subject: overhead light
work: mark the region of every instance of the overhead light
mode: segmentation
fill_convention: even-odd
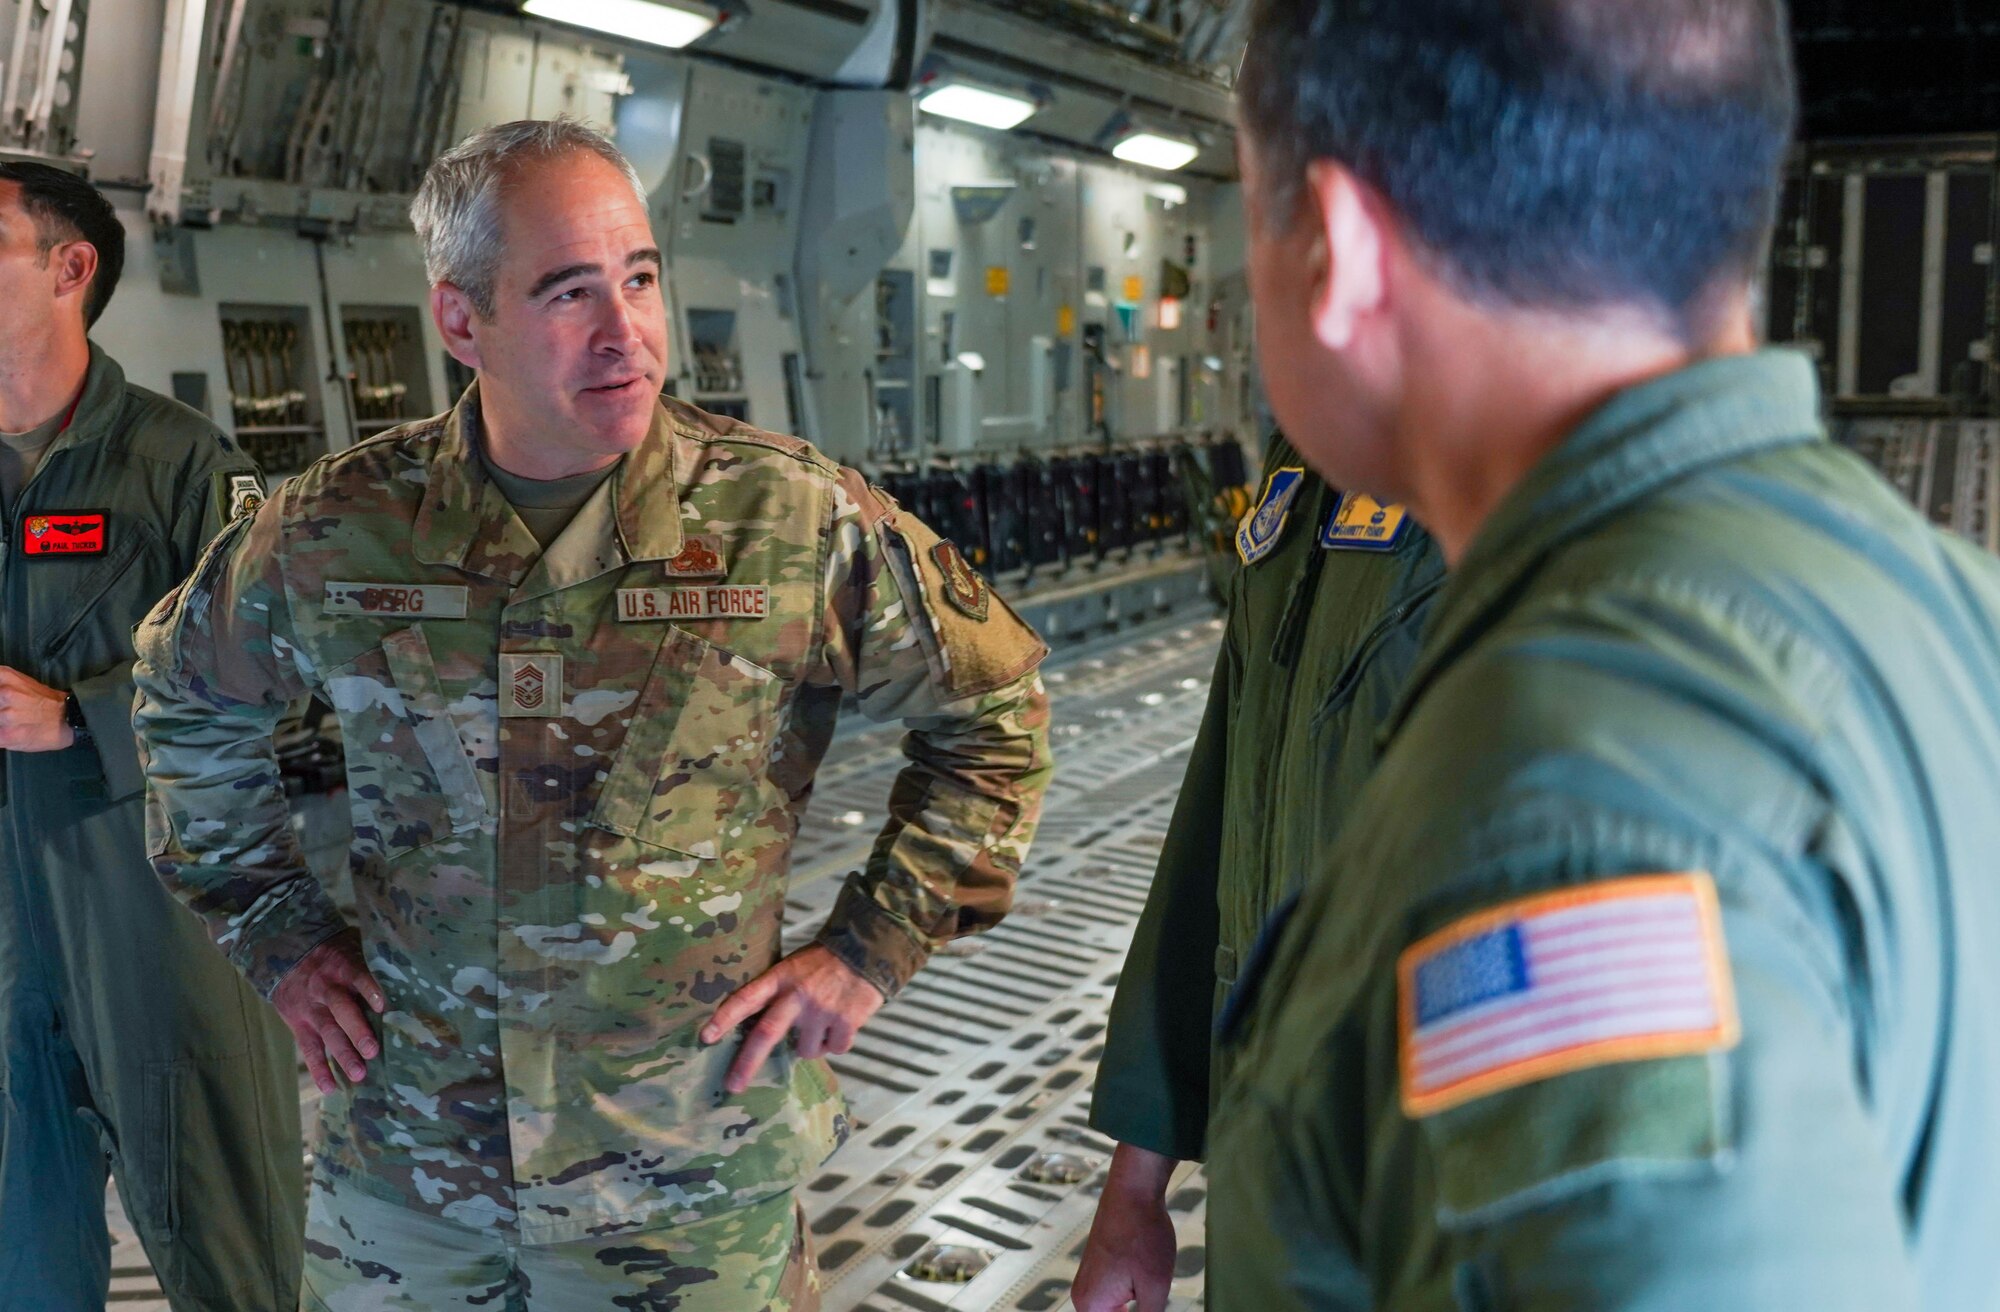
[[[1037,112],[1038,105],[1031,99],[961,82],[948,82],[920,96],[917,108],[927,113],[998,130],[1012,129]]]
[[[1185,187],[1171,182],[1157,182],[1149,185],[1146,189],[1149,195],[1161,201],[1169,208],[1186,205],[1188,198],[1188,193]]]
[[[1114,157],[1127,162],[1165,170],[1178,170],[1193,161],[1200,154],[1200,147],[1192,142],[1143,131],[1129,134],[1112,147]]]
[[[673,49],[685,47],[714,29],[722,18],[721,10],[694,0],[526,0],[522,10],[527,14],[640,42]]]

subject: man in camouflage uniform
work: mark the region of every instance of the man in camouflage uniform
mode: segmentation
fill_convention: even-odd
[[[1049,773],[1040,640],[925,527],[808,445],[659,398],[666,353],[658,258],[631,166],[599,135],[563,120],[489,128],[436,161],[415,206],[444,341],[479,377],[454,410],[324,459],[228,534],[142,629],[141,703],[159,868],[241,970],[285,1013],[326,1093],[307,1229],[307,1308],[788,1309],[816,1304],[813,1269],[792,1191],[844,1138],[847,1121],[825,1062],[944,939],[990,926],[1004,913]],[[813,946],[778,960],[790,849],[844,692],[872,716],[905,720],[909,761],[866,871],[852,877]],[[267,737],[282,704],[312,690],[341,717],[354,822],[357,937],[309,875],[292,839]]]

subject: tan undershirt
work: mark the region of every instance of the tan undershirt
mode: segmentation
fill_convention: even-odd
[[[32,478],[48,448],[61,433],[68,411],[68,407],[27,433],[16,434],[0,432],[0,513],[11,516],[15,499],[21,490]]]
[[[570,477],[551,480],[539,480],[522,477],[501,468],[481,450],[484,468],[544,550],[555,540],[600,486],[622,464],[622,458],[602,469]]]

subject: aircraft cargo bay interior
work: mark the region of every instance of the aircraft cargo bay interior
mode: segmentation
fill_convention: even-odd
[[[1982,863],[2000,733],[2000,17],[1966,0],[471,0],[0,0],[0,1193],[0,1312],[445,1308],[884,1312],[1827,1306],[2000,1309],[1971,1231],[1999,1213],[2000,1047],[1979,1035],[2000,911]]]

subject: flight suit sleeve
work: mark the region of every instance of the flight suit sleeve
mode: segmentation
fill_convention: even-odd
[[[908,731],[903,747],[909,762],[893,784],[887,819],[864,870],[849,877],[818,940],[885,994],[892,997],[942,941],[987,929],[1005,916],[1051,775],[1048,699],[1037,670],[1048,649],[1030,627],[967,568],[953,547],[845,468],[834,490],[823,580],[822,623],[812,681],[844,687],[872,720],[902,720]]]
[[[1902,1230],[1899,1171],[1880,1151],[1853,991],[1839,983],[1840,927],[1792,893],[1828,882],[1824,869],[1691,835],[1683,842],[1642,839],[1591,855],[1584,884],[1549,878],[1546,885],[1588,899],[1688,872],[1718,888],[1727,998],[1718,1040],[1675,1044],[1669,1027],[1706,1028],[1702,1018],[1637,1017],[1625,1059],[1590,1062],[1588,1048],[1540,1056],[1545,1074],[1434,1109],[1412,1106],[1413,1039],[1401,1016],[1418,1001],[1410,983],[1380,992],[1376,1032],[1396,1033],[1402,1077],[1396,1099],[1377,1106],[1369,1175],[1387,1187],[1406,1171],[1427,1183],[1403,1194],[1411,1250],[1435,1253],[1443,1268],[1401,1264],[1382,1306],[1429,1306],[1448,1273],[1463,1307],[1545,1312],[1614,1307],[1624,1312],[1747,1312],[1779,1305],[1850,1312],[1921,1304]],[[1621,965],[1593,972],[1592,995],[1483,1041],[1540,1053],[1526,1027],[1616,1027],[1619,1013],[1676,1008],[1670,946],[1625,933]],[[1444,928],[1521,906],[1512,888],[1458,904]],[[1620,981],[1652,972],[1643,1003]],[[1477,1060],[1477,1053],[1446,1050],[1438,1060]],[[1623,896],[1581,906],[1629,907]]]
[[[1233,653],[1226,643],[1218,660],[1208,700],[1146,902],[1114,996],[1090,1111],[1091,1126],[1112,1138],[1181,1161],[1203,1156],[1209,1115],[1215,977],[1211,966],[1220,937],[1218,893],[1225,786],[1228,774],[1228,727],[1234,711]]]
[[[144,788],[144,778],[130,729],[135,692],[132,661],[127,660],[74,682],[68,690],[76,699],[97,753],[109,797],[129,797]],[[186,577],[206,545],[227,521],[230,484],[260,486],[256,469],[240,451],[226,450],[217,442],[212,456],[194,469],[175,512],[169,535],[176,577]],[[122,628],[130,619],[122,617],[117,622]]]
[[[1783,636],[1769,643],[1770,676],[1740,631],[1713,635],[1682,615],[1671,660],[1658,633],[1589,632],[1614,602],[1592,597],[1596,613],[1543,628],[1568,635],[1560,649],[1528,640],[1435,689],[1377,774],[1405,812],[1394,847],[1369,848],[1365,885],[1323,879],[1299,914],[1286,958],[1301,964],[1266,979],[1268,1012],[1244,1061],[1258,1069],[1248,1101],[1233,1098],[1216,1144],[1256,1213],[1223,1221],[1241,1263],[1314,1271],[1327,1234],[1366,1232],[1362,1254],[1378,1307],[1523,1312],[1746,1312],[1778,1306],[1850,1311],[1920,1305],[1900,1203],[1907,1164],[1884,1152],[1882,1090],[1909,1080],[1885,1065],[1896,1015],[1878,990],[1936,988],[1937,962],[1888,958],[1874,869],[1814,757],[1842,679],[1836,666]],[[1453,791],[1424,793],[1440,759],[1453,762]]]
[[[271,736],[288,704],[314,690],[317,680],[306,655],[295,643],[283,567],[283,492],[252,514],[240,517],[213,541],[188,580],[160,603],[137,631],[137,702],[132,716],[148,786],[146,840],[155,869],[168,888],[204,921],[213,940],[264,996],[312,949],[347,926],[309,867],[293,828]]]

